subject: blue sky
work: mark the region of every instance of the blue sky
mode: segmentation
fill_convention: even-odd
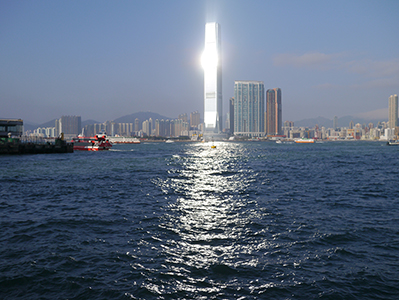
[[[320,116],[328,118],[356,115],[387,118],[388,97],[392,94],[399,94],[399,1],[268,1],[264,0],[186,1],[36,1],[0,0],[0,118],[21,118],[28,122],[40,123],[65,115],[81,115],[83,119],[110,120],[139,111],[152,111],[171,117],[197,110],[203,112],[203,73],[199,59],[204,46],[205,23],[215,21],[221,25],[222,35],[223,98],[226,112],[228,100],[234,94],[234,80],[263,80],[266,88],[281,87],[283,97],[283,120],[297,120]]]

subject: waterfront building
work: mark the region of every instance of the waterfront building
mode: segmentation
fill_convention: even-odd
[[[385,128],[384,131],[384,135],[380,136],[380,140],[388,140],[386,141],[392,140],[396,138],[395,133],[395,128]]]
[[[17,136],[22,136],[23,130],[23,120],[21,119],[0,119],[0,137]]]
[[[132,136],[134,132],[134,124],[132,123],[117,123],[118,125],[118,131],[117,131],[119,136]],[[106,132],[105,127],[106,129],[105,122],[102,127],[103,128],[105,128],[102,131]]]
[[[149,120],[149,135],[152,135],[153,133],[153,122],[152,118],[149,118],[148,122]]]
[[[183,122],[188,122],[188,120],[187,113],[183,113],[185,114],[180,114],[178,117],[178,119],[185,121]]]
[[[202,65],[204,69],[204,136],[214,136],[222,131],[222,74],[221,51],[221,28],[218,23],[212,22],[214,23],[206,23],[205,30],[205,48],[202,57]]]
[[[178,137],[183,136],[188,136],[189,132],[189,126],[187,121],[184,121],[184,119],[175,119],[173,123],[174,129],[174,133],[170,135],[173,136]]]
[[[381,135],[381,131],[377,128],[371,128],[370,131],[369,135],[370,139],[377,140],[379,139]]]
[[[229,113],[230,111],[229,120],[230,121],[229,124],[230,134],[234,134],[234,97],[231,97],[229,100]]]
[[[338,126],[338,117],[336,116],[334,116],[333,123],[333,129],[336,130]]]
[[[143,133],[148,136],[150,136],[150,125],[149,120],[145,120],[144,122],[143,120],[142,127]]]
[[[234,90],[234,135],[257,136],[264,136],[264,113],[265,109],[264,104],[264,83],[261,81],[235,81]]]
[[[292,121],[285,121],[284,123],[284,127],[289,127],[290,128],[294,127],[294,122]]]
[[[158,118],[155,122],[155,134],[156,136],[167,137],[171,136],[171,124],[170,120],[158,120]]]
[[[280,88],[276,88],[272,89],[268,89],[266,93],[266,135],[277,135],[281,134],[282,128],[282,97]]]
[[[36,136],[38,136],[46,138],[52,138],[56,137],[55,132],[55,127],[49,127],[43,128],[39,127],[33,131],[33,135]]]
[[[286,121],[283,123],[282,134],[287,137],[291,136],[290,135],[290,133],[293,129],[294,131],[294,122],[292,121]]]
[[[159,119],[156,119],[155,122],[154,130],[154,134],[155,136],[159,136],[160,130],[160,128],[161,124]]]
[[[141,130],[140,125],[139,126],[140,122],[138,118],[136,118],[135,120],[135,124],[134,122],[135,126],[134,131],[137,132]]]
[[[193,128],[198,128],[198,127],[200,123],[200,113],[197,111],[193,112],[191,112],[190,115],[190,127]]]
[[[394,128],[398,126],[398,97],[395,93],[395,95],[391,95],[389,98],[389,104],[388,115],[389,113],[388,120],[389,128]]]
[[[61,118],[56,120],[55,123],[55,127],[56,135],[59,136],[63,132],[65,137],[74,137],[80,134],[82,129],[81,124],[81,116],[62,116]]]

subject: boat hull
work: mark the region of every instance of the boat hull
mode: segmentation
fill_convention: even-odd
[[[101,151],[108,150],[110,149],[106,147],[94,146],[82,146],[74,145],[73,149],[75,150],[82,151]]]
[[[139,139],[138,138],[130,137],[110,137],[109,140],[112,144],[139,144],[141,143]]]
[[[74,150],[83,151],[100,151],[109,150],[112,146],[112,144],[107,140],[105,136],[88,137],[84,137],[80,136],[72,139],[73,147]]]
[[[305,144],[310,143],[314,143],[314,140],[312,139],[305,139],[303,140],[296,140],[295,143],[307,143]]]

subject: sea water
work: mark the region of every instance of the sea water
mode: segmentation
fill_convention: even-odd
[[[378,142],[331,142],[319,144],[278,144],[266,142],[215,143],[216,149],[209,143],[144,143],[137,145],[115,145],[110,151],[10,156],[0,156],[0,299],[398,299],[399,288],[399,147],[390,147]]]

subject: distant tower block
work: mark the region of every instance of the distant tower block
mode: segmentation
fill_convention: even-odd
[[[204,69],[204,135],[211,135],[220,133],[222,130],[222,76],[221,51],[221,34],[220,25],[217,23],[206,23],[205,30],[205,48],[202,57],[202,65]]]
[[[394,128],[398,126],[398,97],[395,93],[395,95],[391,95],[389,98],[389,120],[388,118],[389,124],[389,128]]]
[[[272,135],[277,135],[281,134],[282,126],[282,109],[281,88],[276,88],[267,90],[266,95],[266,115],[267,113],[266,122],[266,133]]]
[[[264,83],[261,81],[235,81],[234,90],[234,111],[233,115],[234,119],[234,132],[236,135],[257,136],[264,136],[264,113],[265,109],[264,104]]]

